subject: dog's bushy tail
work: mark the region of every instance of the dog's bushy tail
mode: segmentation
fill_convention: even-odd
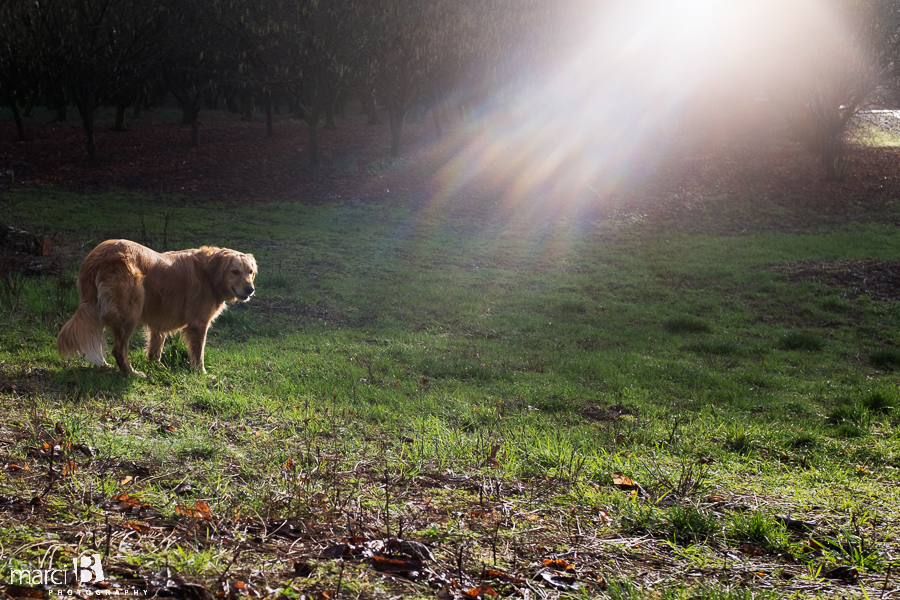
[[[106,348],[106,342],[103,331],[104,327],[97,304],[82,302],[73,316],[62,328],[57,339],[57,345],[59,352],[62,356],[69,356],[75,354],[80,354],[89,362],[98,366],[107,366],[104,356]]]

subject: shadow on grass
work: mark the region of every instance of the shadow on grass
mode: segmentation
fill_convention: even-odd
[[[121,395],[132,389],[137,381],[137,377],[125,375],[112,366],[108,367],[97,367],[89,365],[73,367],[63,367],[53,373],[53,383],[70,391],[69,398],[73,392],[76,401],[85,396],[94,396],[100,393],[116,395]]]

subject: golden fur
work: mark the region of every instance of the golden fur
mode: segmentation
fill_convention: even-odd
[[[254,256],[232,250],[212,247],[160,253],[128,240],[108,240],[96,247],[83,261],[78,276],[79,306],[75,314],[63,327],[57,339],[60,355],[81,354],[88,361],[99,366],[107,365],[104,356],[106,345],[103,329],[107,327],[113,339],[113,356],[122,373],[142,375],[132,368],[128,356],[128,342],[140,323],[147,331],[146,353],[150,360],[158,361],[167,335],[182,329],[192,367],[205,373],[204,350],[207,331],[212,321],[224,310],[226,301],[247,301],[254,292],[253,281],[258,271]]]

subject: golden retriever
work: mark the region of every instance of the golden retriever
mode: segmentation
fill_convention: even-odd
[[[226,301],[248,301],[255,291],[253,283],[258,271],[254,256],[227,249],[212,247],[160,253],[129,240],[107,240],[91,251],[80,267],[77,285],[81,302],[75,314],[63,327],[57,339],[58,350],[63,357],[77,353],[96,366],[107,366],[104,356],[106,345],[103,329],[107,327],[113,338],[113,356],[120,370],[126,374],[144,375],[132,368],[128,355],[129,340],[140,323],[148,330],[146,352],[149,360],[159,361],[166,336],[183,329],[191,366],[205,373],[204,350],[207,332],[212,321],[224,310]]]

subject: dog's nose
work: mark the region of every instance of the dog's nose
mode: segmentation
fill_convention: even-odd
[[[245,287],[245,293],[248,297],[254,293],[256,289],[252,286],[249,285]]]

